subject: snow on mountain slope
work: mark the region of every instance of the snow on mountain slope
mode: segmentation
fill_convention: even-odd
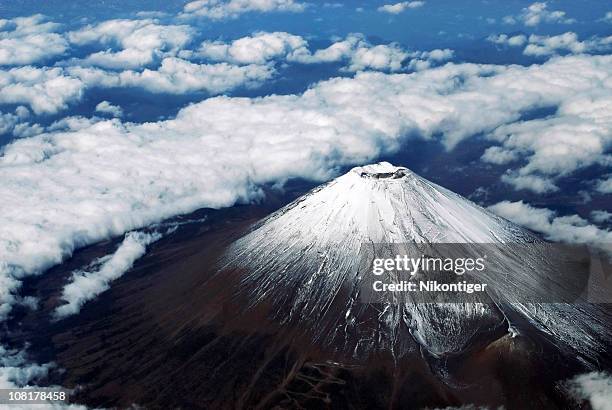
[[[366,273],[359,265],[362,244],[446,243],[513,244],[544,244],[541,240],[525,229],[493,214],[468,200],[417,175],[410,170],[384,162],[357,168],[301,197],[262,221],[232,246],[226,255],[223,269],[247,272],[242,281],[252,307],[270,302],[273,306],[280,321],[307,324],[314,330],[314,339],[356,355],[379,349],[388,349],[399,355],[421,347],[436,355],[463,351],[478,333],[505,324],[516,329],[534,330],[554,339],[562,348],[576,351],[588,361],[595,361],[598,353],[604,350],[608,339],[606,328],[611,322],[607,312],[597,305],[546,303],[524,303],[516,287],[535,294],[549,291],[548,283],[556,283],[554,267],[541,260],[522,260],[528,256],[511,246],[498,262],[507,269],[516,270],[513,284],[495,277],[480,277],[496,285],[489,293],[491,303],[452,303],[442,304],[404,303],[366,304],[359,299]]]

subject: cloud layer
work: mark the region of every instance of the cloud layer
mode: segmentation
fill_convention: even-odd
[[[612,97],[609,90],[611,80],[608,73],[595,82],[602,85],[602,89],[595,89],[566,98],[558,105],[557,114],[541,119],[537,119],[499,126],[490,137],[500,143],[503,148],[489,148],[483,156],[483,160],[499,164],[510,163],[517,158],[522,158],[525,162],[517,169],[508,171],[503,179],[519,189],[529,189],[538,193],[550,192],[557,190],[554,180],[590,166],[597,165],[608,168],[612,165],[610,150],[612,143],[611,131],[612,127]]]
[[[275,76],[277,64],[284,63],[302,64],[345,63],[344,71],[378,70],[391,72],[424,69],[452,58],[452,50],[436,50],[421,52],[408,52],[395,43],[376,45],[371,44],[361,34],[351,34],[323,49],[311,51],[306,40],[300,36],[284,32],[259,32],[229,42],[217,41],[204,41],[196,51],[184,49],[194,37],[194,29],[186,25],[163,25],[152,19],[135,20],[115,19],[88,26],[65,35],[73,46],[91,46],[105,48],[78,59],[74,58],[58,62],[55,67],[22,66],[0,71],[0,104],[26,105],[37,115],[54,114],[79,101],[87,90],[94,88],[141,88],[153,93],[183,94],[198,93],[219,94],[233,89],[257,87]],[[24,19],[29,24],[17,20],[25,33],[54,29],[58,25],[44,22],[41,16]],[[14,129],[16,122],[5,114],[2,120],[2,129]],[[30,135],[24,130],[20,135]]]
[[[212,64],[199,64],[175,57],[168,57],[163,59],[156,69],[109,71],[99,68],[75,66],[66,67],[40,68],[29,66],[14,68],[0,72],[0,104],[21,104],[29,106],[35,114],[53,114],[66,109],[72,104],[80,100],[87,89],[94,88],[111,88],[130,87],[141,88],[153,93],[179,94],[201,92],[217,94],[239,87],[255,87],[273,76],[275,71],[271,65],[254,65],[239,66],[226,63]]]
[[[610,127],[609,93],[612,56],[571,56],[528,67],[451,64],[410,74],[359,73],[354,77],[321,82],[300,95],[275,95],[263,98],[214,97],[182,109],[175,119],[153,123],[133,124],[113,120],[94,122],[80,121],[66,122],[67,129],[20,140],[6,147],[0,160],[0,197],[4,198],[0,206],[0,313],[6,314],[14,300],[12,293],[24,275],[40,273],[63,260],[77,248],[148,225],[165,218],[204,207],[223,207],[260,197],[259,185],[299,177],[322,181],[328,179],[338,166],[368,161],[383,153],[394,152],[409,135],[430,138],[442,134],[448,147],[479,132],[492,133],[504,147],[532,153],[522,171],[526,175],[542,173],[550,177],[606,158],[605,150],[609,145],[611,132],[593,132],[595,120],[600,128]],[[525,110],[560,105],[557,114],[545,119],[514,123]],[[551,144],[549,131],[556,126],[574,129]],[[583,137],[575,133],[585,127],[590,131]]]

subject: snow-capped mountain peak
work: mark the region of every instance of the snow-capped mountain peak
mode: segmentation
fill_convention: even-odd
[[[594,317],[603,314],[599,307],[585,308],[579,305],[547,303],[525,303],[522,293],[531,292],[537,297],[546,293],[550,283],[557,283],[556,270],[542,262],[542,255],[529,256],[519,247],[545,243],[529,231],[493,214],[467,199],[421,177],[409,169],[383,162],[354,168],[347,173],[311,191],[263,220],[230,247],[223,260],[221,271],[241,272],[243,288],[249,300],[249,306],[270,305],[274,307],[270,314],[282,321],[312,328],[312,338],[341,350],[359,354],[381,349],[400,354],[423,347],[435,356],[462,351],[480,331],[503,326],[519,329],[526,326],[551,337],[567,348],[579,350],[583,356],[596,356],[596,351],[603,349],[601,321]],[[369,304],[363,302],[362,296],[368,273],[361,264],[363,244],[441,244],[490,244],[507,247],[500,254],[498,264],[516,272],[502,272],[503,276],[512,275],[512,282],[490,275],[477,278],[491,284],[486,303],[411,303],[409,296],[400,303]],[[572,324],[566,323],[569,316],[578,319]]]

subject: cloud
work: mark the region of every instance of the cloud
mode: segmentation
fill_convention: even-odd
[[[120,117],[123,115],[123,111],[120,106],[113,105],[109,102],[107,101],[103,101],[96,105],[95,110],[95,111],[100,113],[109,114],[115,117]]]
[[[603,21],[610,23],[612,23],[612,11],[608,11],[603,18]]]
[[[608,221],[612,220],[612,213],[609,212],[604,210],[595,210],[591,212],[590,216],[593,221],[597,223],[604,223]]]
[[[213,64],[196,64],[177,58],[164,58],[159,69],[153,70],[146,69],[142,72],[130,71],[121,72],[117,77],[117,86],[126,87],[140,87],[154,93],[182,94],[196,92],[207,92],[213,94],[218,94],[239,87],[255,87],[273,76],[274,70],[271,66],[250,64],[245,66],[237,66],[225,63]],[[101,84],[106,84],[104,80]]]
[[[523,51],[524,55],[539,56],[548,56],[563,51],[577,54],[579,53],[605,51],[612,48],[612,36],[602,38],[594,37],[585,41],[579,41],[576,33],[571,32],[567,32],[563,34],[555,36],[545,36],[531,35],[529,38],[529,43]]]
[[[38,274],[68,257],[77,248],[204,207],[218,208],[261,197],[260,185],[282,182],[294,177],[326,181],[338,167],[372,160],[382,154],[395,152],[409,137],[438,138],[450,147],[463,139],[482,133],[494,135],[498,144],[521,155],[535,169],[566,173],[568,169],[592,161],[581,153],[585,148],[596,158],[612,133],[598,135],[596,124],[603,132],[612,111],[606,108],[612,57],[580,55],[553,59],[545,63],[528,67],[467,64],[452,64],[408,74],[361,72],[350,78],[337,78],[315,84],[302,94],[247,98],[213,97],[184,108],[171,120],[139,124],[110,120],[71,119],[44,134],[16,141],[4,148],[0,161],[0,264],[0,309],[6,314],[14,300],[12,294],[24,276]],[[526,110],[560,105],[547,127],[536,120],[515,123]],[[556,124],[575,124],[579,125],[556,140],[547,131]],[[554,156],[547,163],[546,152]],[[496,136],[495,129],[507,130]],[[558,135],[567,125],[555,130]]]
[[[609,51],[612,47],[612,36],[602,38],[595,36],[581,42],[575,32],[567,32],[562,34],[553,36],[541,35],[521,35],[510,36],[506,34],[491,35],[486,39],[494,44],[515,47],[521,47],[526,44],[522,54],[531,56],[544,57],[561,53],[572,53],[576,54],[583,53],[596,53]]]
[[[406,1],[393,4],[387,4],[382,6],[378,8],[378,11],[391,14],[399,14],[408,9],[412,9],[421,7],[426,3],[423,1]]]
[[[579,375],[568,381],[565,385],[571,396],[581,401],[588,401],[592,410],[612,410],[612,376],[605,372],[593,372]]]
[[[596,190],[604,194],[608,194],[612,193],[612,175],[608,175],[606,179],[602,179],[598,181],[597,182],[596,186]]]
[[[447,61],[452,59],[454,55],[454,51],[449,49],[435,49],[430,51],[414,52],[410,54],[411,59],[408,65],[409,69],[417,71],[427,69],[442,62]]]
[[[206,41],[202,43],[197,53],[198,56],[215,61],[222,61],[237,64],[264,64],[271,60],[277,59],[290,60],[301,54],[308,54],[307,43],[302,37],[283,32],[257,32],[251,36],[243,37],[235,40],[230,43],[226,43],[221,41]]]
[[[542,194],[559,191],[559,189],[550,178],[545,177],[538,175],[527,174],[527,175],[512,171],[509,171],[502,176],[501,180],[506,183],[511,185],[518,190],[529,190],[538,194]],[[483,159],[488,159],[483,156]]]
[[[347,65],[343,70],[352,72],[368,70],[391,71],[399,71],[403,69],[403,61],[410,57],[426,58],[430,63],[452,57],[452,50],[435,50],[428,52],[420,52],[410,53],[404,50],[396,43],[384,45],[372,45],[360,34],[350,34],[344,39],[336,41],[326,48],[313,51],[309,50],[307,41],[300,36],[293,35],[283,32],[259,32],[249,36],[240,38],[228,43],[220,41],[205,41],[193,56],[199,57],[215,61],[222,61],[234,64],[265,64],[269,62],[287,62],[309,64],[340,62],[346,61]]]
[[[161,238],[161,234],[157,233],[130,232],[126,236],[113,255],[108,255],[94,262],[95,270],[74,272],[70,283],[63,288],[62,299],[67,302],[56,309],[54,314],[58,318],[63,318],[78,313],[84,304],[110,288],[110,283],[122,276],[133,266],[134,262],[145,254],[147,246]]]
[[[610,152],[612,144],[612,97],[608,88],[610,84],[609,75],[593,76],[596,86],[561,99],[555,115],[543,118],[503,125],[494,130],[489,137],[501,144],[502,148],[489,148],[482,157],[484,161],[499,164],[518,158],[526,159],[526,163],[517,170],[509,172],[503,180],[520,189],[530,189],[535,192],[542,193],[556,190],[553,180],[593,165],[608,166],[612,163]],[[569,57],[564,60],[559,59],[554,61],[575,61],[574,69],[558,71],[556,75],[571,75],[581,69],[589,70],[594,67],[582,66],[580,62],[585,60],[579,57]],[[529,90],[537,92],[539,86],[516,83],[516,89]],[[558,87],[566,87],[568,82],[559,82]]]
[[[499,165],[506,164],[513,161],[515,161],[520,157],[516,151],[508,150],[498,146],[494,146],[486,149],[484,153],[481,158],[485,162]]]
[[[349,34],[345,39],[336,41],[328,47],[324,49],[317,50],[313,53],[296,53],[290,60],[307,64],[347,61],[346,71],[380,70],[389,71],[398,71],[402,69],[402,64],[411,54],[404,50],[397,44],[393,43],[386,45],[372,45],[360,34]]]
[[[536,208],[521,201],[513,202],[503,201],[491,206],[487,208],[494,213],[520,225],[524,226],[534,231],[544,234],[545,238],[553,241],[569,243],[581,243],[598,245],[607,244],[609,245],[612,241],[612,232],[602,229],[590,224],[584,219],[577,215],[565,216],[557,216],[555,212],[549,209],[543,208]]]
[[[359,45],[355,48],[350,56],[349,65],[345,68],[349,71],[360,71],[368,69],[395,71],[399,71],[402,67],[402,62],[409,55],[398,46],[394,45],[386,45],[364,46]]]
[[[0,110],[0,135],[12,132],[12,131],[19,121],[19,116],[9,113],[2,113]]]
[[[38,14],[28,17],[20,17],[8,20],[0,19],[0,65],[24,65],[46,60],[64,53],[68,47],[68,43],[62,35],[55,32],[59,27],[57,23],[47,22],[43,15]]]
[[[575,20],[567,17],[565,11],[555,10],[549,10],[547,2],[535,2],[523,9],[521,13],[517,16],[508,16],[504,17],[503,22],[507,24],[515,24],[517,20],[522,22],[526,26],[532,27],[540,24],[541,23],[551,23],[570,24],[575,22]]]
[[[0,389],[10,389],[26,385],[29,381],[42,378],[47,376],[50,366],[48,365],[27,365],[27,361],[24,352],[15,350],[8,350],[0,345]]]
[[[45,129],[39,124],[32,124],[28,122],[23,122],[16,125],[13,129],[12,133],[14,137],[19,138],[24,138],[34,136],[42,133]]]
[[[160,66],[155,69],[145,69],[141,71],[127,70],[118,72],[80,66],[35,68],[30,66],[15,68],[5,71],[0,71],[0,104],[27,104],[35,114],[53,114],[65,109],[71,104],[81,99],[87,89],[95,87],[103,88],[134,87],[141,88],[153,93],[180,94],[198,92],[216,94],[240,87],[255,87],[274,76],[275,70],[271,65],[254,65],[238,66],[225,63],[215,64],[196,64],[176,57],[167,57],[162,60]]]
[[[29,362],[26,354],[23,350],[11,349],[7,349],[0,345],[0,389],[17,389],[27,386],[31,386],[36,382],[47,377],[54,364],[45,364],[41,365]],[[86,406],[71,404],[37,404],[35,408],[43,410],[87,410]],[[31,408],[27,406],[22,407],[15,404],[3,406],[6,409],[17,410]],[[58,387],[56,386],[47,386],[50,387]]]
[[[245,13],[254,12],[266,13],[273,12],[302,12],[306,8],[305,4],[292,0],[196,0],[186,4],[180,16],[184,18],[195,17],[204,17],[213,20],[218,20],[236,18]]]
[[[152,19],[137,20],[117,19],[115,20],[108,20],[95,25],[89,25],[79,30],[68,33],[68,37],[73,44],[80,45],[99,44],[103,46],[117,46],[121,49],[117,51],[105,50],[94,53],[81,60],[71,63],[82,65],[92,65],[112,69],[131,69],[143,67],[165,57],[174,56],[191,40],[194,30],[188,25],[161,25]]]
[[[491,35],[487,37],[487,41],[500,45],[505,45],[514,47],[523,46],[527,40],[527,36],[522,34],[518,35],[510,36],[506,34],[501,34],[497,35]]]
[[[102,56],[98,52],[82,60],[71,60],[60,67],[20,67],[0,72],[0,104],[26,104],[37,114],[53,114],[65,109],[72,103],[80,100],[86,90],[96,88],[138,87],[153,93],[181,94],[199,92],[216,94],[240,87],[253,88],[274,77],[276,73],[275,64],[281,62],[308,64],[331,62],[347,62],[343,70],[352,72],[370,70],[388,71],[392,72],[409,69],[422,70],[452,57],[452,50],[435,50],[420,52],[407,52],[395,43],[384,45],[373,45],[366,41],[362,35],[352,34],[326,48],[312,52],[308,48],[308,43],[301,37],[282,32],[265,33],[261,32],[226,43],[219,41],[203,43],[197,53],[177,49],[187,41],[187,37],[177,36],[181,39],[170,42],[162,39],[159,34],[170,28],[184,26],[159,26],[146,21],[113,20],[91,26],[91,30],[81,30],[70,33],[71,42],[86,44],[92,41],[104,43],[118,41],[128,47],[118,52],[103,51],[105,62],[98,60],[99,65],[118,68],[125,66],[136,66],[140,69],[112,70],[79,64],[95,62],[92,56]],[[140,45],[137,54],[144,50],[143,59],[137,58],[127,64],[122,58],[128,55],[121,53],[136,50],[131,45],[134,39],[127,41],[141,29],[149,30],[153,33],[150,40],[138,37]],[[176,54],[192,59],[197,58],[222,62],[200,64],[175,56],[164,57],[154,69],[138,67],[156,58]],[[34,130],[29,130],[22,135],[30,135]],[[5,118],[6,128],[10,122]]]
[[[4,71],[0,70],[0,104],[28,104],[36,114],[52,114],[66,108],[68,104],[81,98],[85,85],[81,80],[65,75],[62,69],[57,67],[51,68],[37,68],[30,66],[25,66]]]
[[[514,16],[504,16],[502,19],[502,23],[509,25],[513,25],[517,23],[517,22]]]
[[[587,50],[585,43],[578,41],[578,36],[572,32],[568,32],[563,34],[555,36],[545,36],[531,35],[529,38],[529,43],[524,50],[525,55],[539,56],[552,54],[559,50],[566,50],[575,53],[581,53]]]

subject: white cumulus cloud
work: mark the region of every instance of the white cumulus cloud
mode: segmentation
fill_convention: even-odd
[[[524,50],[524,54],[537,56],[548,55],[552,54],[558,50],[566,50],[573,53],[583,53],[587,48],[585,43],[579,41],[576,33],[568,32],[563,34],[555,36],[547,36],[531,35],[529,38],[529,43]]]
[[[402,67],[402,63],[409,55],[398,46],[394,45],[380,45],[368,46],[358,45],[352,52],[350,56],[349,65],[345,68],[349,71],[360,71],[368,69],[380,70],[399,71]]]
[[[486,39],[495,44],[514,47],[519,47],[526,45],[522,53],[530,56],[548,56],[561,53],[572,53],[576,54],[583,53],[589,53],[606,52],[612,48],[612,36],[604,37],[600,37],[594,36],[586,40],[581,41],[576,33],[572,32],[568,32],[561,34],[552,36],[544,35],[531,35],[528,37],[522,34],[518,35],[510,36],[506,34],[492,35]]]
[[[240,87],[253,88],[274,77],[276,73],[275,65],[279,62],[305,64],[344,62],[343,70],[353,72],[371,70],[395,72],[405,70],[423,70],[453,57],[453,51],[447,49],[426,51],[408,52],[395,43],[372,45],[361,34],[351,34],[326,48],[312,52],[303,37],[283,32],[260,32],[228,42],[216,41],[205,41],[196,52],[180,49],[189,39],[188,30],[180,26],[160,26],[147,20],[112,20],[70,33],[71,42],[78,44],[100,43],[104,44],[116,42],[124,47],[121,51],[105,51],[93,54],[81,60],[69,60],[57,67],[21,67],[0,71],[0,104],[21,104],[29,106],[35,114],[53,114],[65,109],[72,103],[79,101],[85,91],[94,87],[105,88],[136,87],[155,93],[181,94],[199,92],[218,94]],[[3,119],[3,128],[10,128],[12,122],[6,115]],[[19,135],[32,135],[36,130],[23,128]],[[156,65],[150,68],[141,66],[155,61]],[[204,59],[206,63],[195,63],[193,59]],[[139,31],[151,32],[150,39]],[[136,53],[137,58],[130,58],[132,52]],[[133,69],[122,69],[125,67],[137,67]]]
[[[546,56],[561,52],[578,53],[608,51],[612,46],[612,36],[603,38],[595,37],[584,41],[580,41],[576,33],[572,32],[568,32],[554,36],[547,36],[531,35],[529,38],[529,43],[522,52],[526,55],[539,56]]]
[[[322,63],[346,61],[348,65],[344,68],[348,71],[378,70],[393,71],[398,71],[402,69],[402,64],[411,54],[404,50],[397,44],[393,43],[385,45],[372,45],[360,34],[349,34],[346,38],[335,42],[326,48],[317,50],[313,53],[298,53],[291,58],[295,61],[308,64],[311,63]]]
[[[162,60],[160,66],[154,69],[113,71],[92,67],[71,66],[67,67],[39,68],[29,66],[14,68],[4,71],[0,70],[0,104],[24,104],[29,106],[35,114],[53,114],[65,109],[71,104],[79,100],[87,89],[94,87],[106,88],[129,87],[141,88],[153,93],[179,94],[197,92],[205,92],[211,94],[217,94],[239,87],[255,87],[274,76],[275,70],[271,65],[258,65],[254,64],[239,66],[226,63],[212,64],[197,64],[175,57],[167,57]]]
[[[54,113],[66,108],[68,104],[81,98],[85,85],[82,81],[76,78],[66,75],[62,69],[57,67],[51,68],[47,67],[37,68],[29,66],[8,69],[4,71],[0,70],[0,104],[28,104],[36,114]]]
[[[179,58],[169,57],[163,60],[160,67],[154,70],[146,69],[142,72],[134,71],[123,71],[116,76],[112,75],[105,78],[111,82],[118,81],[116,86],[127,87],[125,86],[140,87],[154,93],[180,94],[203,91],[213,94],[221,93],[237,87],[255,87],[273,76],[274,70],[271,66],[251,64],[244,66],[237,66],[226,63],[212,64],[195,64]]]
[[[255,12],[265,13],[274,12],[302,12],[306,6],[305,4],[294,0],[198,0],[187,3],[184,7],[181,17],[203,17],[215,20],[219,20],[231,18],[236,18],[244,13]]]
[[[491,35],[487,37],[487,41],[489,41],[495,44],[501,45],[505,45],[514,47],[518,47],[524,45],[527,41],[527,36],[522,34],[511,36],[504,34],[497,35]]]
[[[423,1],[406,1],[392,4],[386,4],[378,8],[378,11],[391,14],[399,14],[408,9],[412,9],[421,7],[426,3]]]
[[[196,55],[215,61],[223,61],[238,64],[264,64],[271,60],[280,58],[284,60],[295,58],[296,55],[308,53],[307,42],[300,36],[294,35],[284,32],[258,32],[250,36],[242,37],[229,43],[218,41],[206,41],[202,43]]]
[[[96,105],[95,110],[95,111],[100,113],[109,114],[115,117],[120,117],[123,115],[123,111],[120,106],[113,105],[109,102],[107,101],[103,101]]]
[[[507,150],[502,147],[498,146],[493,146],[486,149],[481,158],[484,161],[490,163],[499,165],[506,164],[513,161],[517,160],[520,156],[516,152],[511,150]]]
[[[78,45],[99,44],[104,47],[111,46],[116,46],[120,49],[116,51],[106,49],[92,54],[77,63],[82,65],[86,64],[115,69],[121,69],[138,68],[152,63],[157,59],[176,55],[191,39],[194,31],[192,27],[185,25],[160,25],[154,20],[148,19],[140,20],[117,19],[105,21],[95,25],[89,25],[81,29],[67,33],[71,43]]]
[[[525,26],[529,26],[531,27],[539,25],[541,23],[554,23],[567,24],[574,23],[575,20],[567,17],[566,12],[559,10],[550,10],[547,2],[535,2],[522,10],[518,16],[507,16],[502,20],[507,24],[514,24],[517,20],[522,22]]]
[[[502,181],[513,186],[516,190],[529,190],[538,194],[542,194],[559,191],[559,187],[549,178],[539,175],[528,174],[512,171],[507,171],[501,178]],[[483,159],[487,159],[485,155],[483,155]]]
[[[408,68],[417,71],[427,69],[442,62],[447,61],[452,59],[454,55],[454,51],[449,49],[436,49],[428,51],[414,52],[410,53],[411,60],[408,65]]]
[[[17,115],[10,113],[2,113],[0,110],[0,135],[7,133],[12,132],[12,131],[19,121],[19,117]]]
[[[287,62],[309,64],[340,62],[347,62],[344,70],[353,72],[367,70],[391,71],[395,72],[406,68],[403,63],[407,58],[422,59],[429,64],[451,58],[452,50],[434,50],[427,52],[408,52],[395,43],[376,45],[371,44],[360,34],[349,34],[343,39],[339,39],[326,48],[312,51],[303,37],[283,32],[259,32],[249,36],[240,38],[230,42],[216,41],[205,41],[193,56],[200,57],[215,61],[222,61],[234,64],[263,64],[275,62]]]
[[[59,27],[58,23],[48,22],[43,15],[38,14],[28,17],[20,17],[12,19],[0,19],[0,65],[24,65],[46,60],[64,53],[68,47],[68,43],[63,35],[55,32]]]
[[[557,189],[554,183],[555,179],[592,165],[600,165],[608,168],[612,163],[610,152],[612,145],[612,99],[609,89],[612,85],[610,74],[602,74],[591,78],[597,85],[588,91],[582,91],[561,100],[556,114],[548,117],[513,123],[500,126],[491,133],[490,137],[501,144],[502,148],[489,148],[481,158],[485,161],[498,164],[506,163],[516,158],[524,158],[528,161],[518,169],[507,174],[504,180],[519,189],[528,189],[540,193],[553,191]],[[581,69],[589,70],[594,67],[581,66],[585,59],[578,57],[567,57],[553,61],[572,61],[576,64],[563,75],[571,75]],[[516,83],[516,90],[521,89],[527,92],[535,91],[541,86]],[[562,82],[556,85],[562,88],[570,83]]]
[[[534,231],[542,233],[548,239],[554,241],[570,243],[581,243],[599,245],[612,243],[612,232],[599,228],[577,215],[565,216],[557,216],[555,212],[546,208],[537,208],[521,201],[513,202],[507,201],[503,201],[487,208],[496,214],[516,223],[524,226]]]

